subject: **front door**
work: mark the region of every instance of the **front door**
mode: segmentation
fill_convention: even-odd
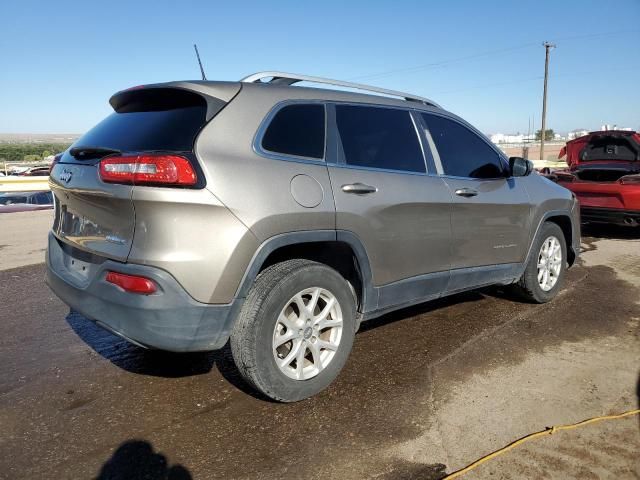
[[[328,167],[336,205],[336,229],[349,231],[357,235],[367,251],[372,272],[374,287],[378,287],[378,309],[439,295],[446,288],[450,264],[451,216],[451,196],[445,182],[436,175],[427,175],[423,153],[412,117],[408,110],[393,108],[336,104],[333,119],[339,133],[336,146],[338,163]]]
[[[427,139],[432,148],[436,163],[442,170],[442,177],[449,188],[453,199],[452,224],[452,269],[467,269],[473,267],[490,267],[485,270],[491,275],[491,267],[522,262],[529,245],[528,239],[531,207],[528,195],[519,178],[508,177],[508,165],[499,153],[480,135],[465,125],[451,118],[439,115],[424,113],[423,117],[428,128]],[[477,270],[473,273],[482,281],[482,270]]]

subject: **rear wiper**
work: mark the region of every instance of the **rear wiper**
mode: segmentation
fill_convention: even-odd
[[[99,158],[112,154],[119,154],[122,152],[119,150],[105,147],[87,146],[77,147],[71,148],[69,152],[72,156],[78,160],[83,160]]]

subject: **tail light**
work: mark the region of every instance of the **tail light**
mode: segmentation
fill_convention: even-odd
[[[106,277],[106,281],[115,285],[130,293],[149,295],[156,292],[157,288],[155,282],[145,277],[129,275],[112,271],[108,271]]]
[[[619,183],[624,184],[640,184],[640,174],[635,174],[637,175],[628,175],[621,177],[618,181]]]
[[[143,185],[148,184],[172,186],[194,186],[197,181],[197,175],[189,160],[181,156],[173,155],[132,155],[130,156],[113,156],[102,159],[99,166],[100,177],[104,182]]]
[[[55,166],[60,160],[63,154],[62,153],[58,153],[60,154],[55,155],[53,161],[50,166],[49,171],[49,175]]]

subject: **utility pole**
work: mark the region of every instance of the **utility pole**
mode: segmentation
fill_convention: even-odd
[[[556,45],[545,41],[543,45],[545,48],[545,70],[544,79],[543,98],[542,121],[541,139],[540,150],[540,159],[544,161],[544,147],[545,143],[546,123],[546,110],[547,92],[548,70],[550,49],[555,48]]]

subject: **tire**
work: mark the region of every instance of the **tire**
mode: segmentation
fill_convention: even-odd
[[[351,350],[356,330],[355,299],[349,284],[337,271],[323,264],[301,259],[292,259],[273,265],[261,272],[248,294],[231,334],[230,343],[234,361],[239,371],[247,382],[258,391],[272,399],[283,402],[295,402],[317,394],[331,384],[344,366]],[[316,301],[312,314],[309,313],[315,295]],[[276,347],[275,345],[287,338],[292,339]],[[312,327],[315,322],[319,322],[317,330]],[[326,318],[318,321],[324,313]]]
[[[561,288],[564,278],[567,265],[567,252],[566,241],[562,230],[557,224],[549,222],[545,222],[540,229],[536,237],[532,246],[530,255],[523,275],[513,287],[516,293],[522,298],[528,301],[539,304],[548,302],[554,298]],[[548,272],[550,280],[555,276],[556,280],[552,285],[548,282],[543,288],[544,278],[543,272],[543,280],[539,281],[538,277],[540,273],[538,266],[539,259],[544,265],[549,259],[541,258],[543,246],[552,238],[555,238],[559,244],[561,256],[559,260],[559,272],[553,276],[553,266]],[[555,265],[558,261],[556,258],[550,265]]]

